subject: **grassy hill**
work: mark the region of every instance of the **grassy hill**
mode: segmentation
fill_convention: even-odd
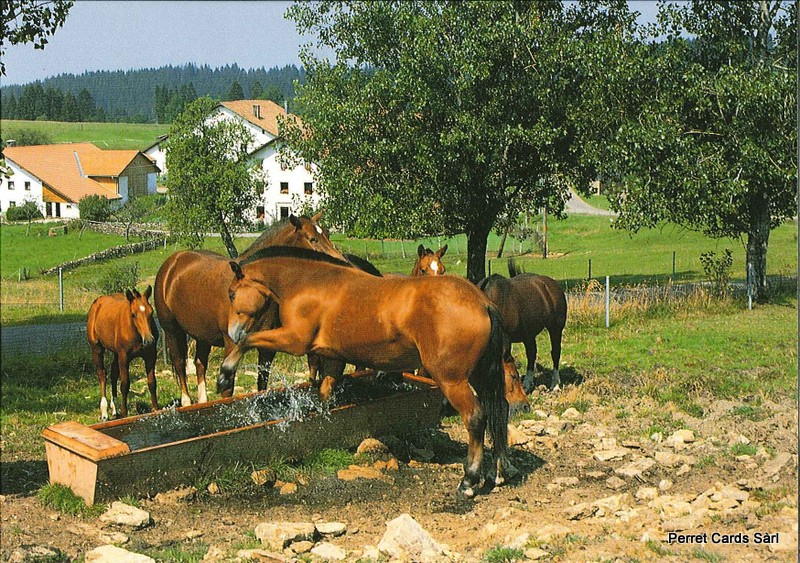
[[[169,124],[98,123],[84,123],[40,121],[1,120],[0,125],[4,138],[14,138],[13,131],[24,128],[31,129],[45,133],[56,143],[75,142],[90,142],[102,149],[131,149],[142,150],[153,144],[158,136],[168,133],[169,129]]]

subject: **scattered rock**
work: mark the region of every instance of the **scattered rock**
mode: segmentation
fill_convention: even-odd
[[[514,425],[508,425],[508,445],[513,446],[523,445],[529,442],[531,438],[526,432],[522,431]]]
[[[387,462],[386,466],[386,470],[389,471],[398,471],[399,469],[399,463],[397,459],[393,457]]]
[[[562,419],[575,421],[580,420],[582,415],[578,410],[573,407],[570,407],[563,412],[561,416]]]
[[[684,475],[690,472],[691,470],[691,466],[687,464],[683,464],[676,472],[675,475],[679,477]]]
[[[148,556],[131,552],[113,545],[104,545],[87,552],[84,559],[85,562],[106,563],[155,563],[154,559]]]
[[[191,540],[196,539],[203,536],[204,532],[202,530],[190,529],[184,535],[184,536],[187,540]]]
[[[350,465],[348,469],[342,469],[337,472],[337,478],[343,481],[351,481],[357,479],[385,479],[386,477],[378,470],[372,467],[366,467],[355,465]]]
[[[659,483],[658,487],[660,491],[664,492],[668,490],[673,486],[673,482],[670,480],[666,479],[662,479]]]
[[[628,455],[630,451],[624,448],[613,448],[615,449],[599,450],[594,452],[593,456],[595,460],[602,462],[614,460],[621,459]]]
[[[229,559],[228,558],[227,550],[220,546],[216,545],[211,545],[202,560],[203,562],[208,563],[214,563],[222,561]]]
[[[655,460],[660,464],[669,467],[676,467],[684,464],[693,465],[696,463],[696,459],[692,456],[688,456],[679,454],[674,454],[667,452],[659,451],[655,453]]]
[[[136,529],[143,528],[151,524],[152,520],[148,512],[115,500],[107,511],[100,516],[99,520],[106,524],[124,526]]]
[[[378,545],[380,552],[394,558],[417,561],[422,563],[439,560],[450,551],[445,546],[438,543],[408,514],[404,514],[387,523],[387,529]]]
[[[607,487],[613,490],[617,490],[621,488],[625,487],[626,483],[623,479],[619,478],[616,475],[609,478],[605,481]]]
[[[101,531],[98,535],[99,540],[105,544],[124,544],[128,542],[129,538],[127,535],[117,531],[105,530],[106,531]]]
[[[240,560],[263,561],[267,562],[282,563],[287,561],[287,558],[283,554],[271,552],[263,549],[245,549],[237,551],[237,559]]]
[[[691,530],[701,526],[703,522],[703,517],[699,514],[691,514],[686,516],[669,520],[662,522],[662,528],[665,532]]]
[[[529,560],[538,560],[549,556],[549,553],[541,549],[537,548],[528,548],[524,553],[525,558]]]
[[[564,511],[568,520],[581,520],[592,516],[599,510],[594,504],[587,502],[583,503],[579,503],[569,507]]]
[[[637,490],[635,494],[635,498],[642,500],[652,500],[658,497],[659,491],[654,487],[642,487]]]
[[[560,486],[574,486],[579,484],[580,480],[576,477],[559,477],[554,479],[553,483]]]
[[[290,545],[290,549],[297,554],[309,553],[314,546],[314,543],[310,541],[301,541],[299,542],[295,542]]]
[[[615,470],[615,474],[625,477],[643,480],[643,476],[655,465],[655,461],[650,458],[640,458],[629,463]]]
[[[192,500],[197,492],[197,488],[193,487],[186,487],[156,494],[154,501],[160,504],[175,504]]]
[[[331,522],[319,523],[319,522],[315,524],[318,533],[324,536],[329,536],[336,537],[345,534],[347,530],[347,524],[340,522]]]
[[[57,548],[43,545],[24,545],[15,549],[9,556],[8,563],[26,563],[32,561],[57,561],[66,560],[66,555]]]
[[[295,483],[286,483],[280,488],[279,493],[281,495],[291,495],[296,493],[298,489],[298,485]]]
[[[215,482],[211,482],[207,487],[207,492],[211,495],[215,495],[219,494],[220,490],[218,484]]]
[[[255,529],[256,538],[261,542],[263,546],[274,551],[281,551],[291,543],[299,541],[313,541],[315,533],[315,525],[310,522],[265,522],[257,525]]]
[[[599,516],[613,514],[632,504],[632,498],[630,494],[626,493],[603,498],[592,503],[592,505],[598,509],[596,513]]]
[[[272,487],[275,483],[277,479],[277,474],[272,468],[265,468],[265,469],[253,471],[251,474],[251,480],[255,485],[263,487]]]
[[[764,463],[761,469],[761,471],[765,478],[769,479],[779,474],[779,473],[793,458],[792,454],[785,452],[780,452],[772,459]]]
[[[357,454],[378,453],[385,453],[389,451],[388,447],[382,442],[374,438],[365,438],[360,444],[357,449]]]
[[[331,543],[323,542],[318,544],[310,550],[311,553],[325,560],[343,560],[347,557],[347,553],[341,548]]]

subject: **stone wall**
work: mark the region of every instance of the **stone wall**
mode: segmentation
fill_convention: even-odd
[[[165,238],[160,239],[151,239],[146,241],[119,246],[95,253],[81,259],[65,262],[55,267],[42,271],[41,275],[49,275],[57,273],[60,267],[64,272],[87,264],[109,260],[156,249],[164,246],[166,242]]]

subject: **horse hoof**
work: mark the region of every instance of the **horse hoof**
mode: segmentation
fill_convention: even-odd
[[[559,392],[561,391],[561,387],[560,384],[558,384],[550,388],[550,391],[554,393]]]
[[[466,498],[474,498],[475,494],[474,489],[471,487],[459,487],[459,492],[463,494]]]

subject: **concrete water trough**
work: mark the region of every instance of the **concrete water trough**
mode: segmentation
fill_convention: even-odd
[[[342,378],[330,406],[322,407],[317,391],[307,384],[289,388],[234,397],[86,426],[71,420],[51,426],[43,430],[50,482],[67,485],[89,505],[127,495],[150,495],[211,476],[238,463],[266,464],[277,459],[301,459],[311,453],[326,448],[352,448],[369,436],[398,435],[437,426],[440,420],[441,394],[431,379],[404,374],[402,380],[392,382],[379,379],[370,370]]]

